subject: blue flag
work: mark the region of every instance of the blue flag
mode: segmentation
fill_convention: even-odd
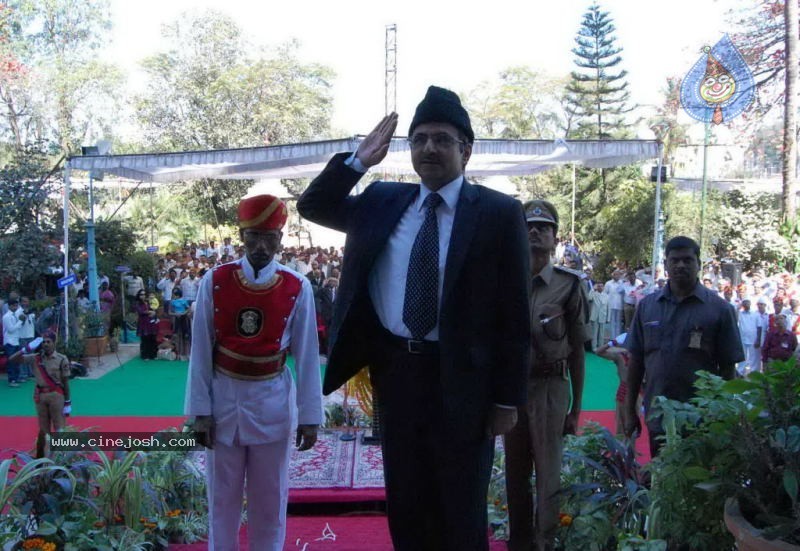
[[[755,88],[753,75],[742,56],[726,34],[713,48],[704,47],[704,53],[684,78],[681,85],[681,105],[692,118],[702,122],[717,124],[730,121],[748,108],[755,98]]]

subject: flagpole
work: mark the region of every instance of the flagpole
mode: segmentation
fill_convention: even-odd
[[[705,124],[703,158],[702,188],[701,197],[701,213],[699,239],[700,242],[701,258],[703,257],[705,234],[706,202],[707,196],[707,175],[708,153],[709,144],[711,132],[711,122],[706,120]]]

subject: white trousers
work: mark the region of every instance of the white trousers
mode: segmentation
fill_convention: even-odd
[[[246,483],[247,497],[247,528],[250,549],[262,551],[282,551],[286,532],[286,511],[288,499],[288,467],[291,451],[291,440],[282,440],[277,442],[251,446],[227,446],[217,442],[214,449],[206,452],[207,485],[209,508],[209,551],[239,551],[239,533],[244,489]]]
[[[611,338],[615,338],[622,333],[623,319],[623,309],[610,309],[611,317],[610,325],[611,329]]]
[[[742,344],[745,354],[745,361],[738,364],[739,369],[738,370],[741,375],[745,375],[752,372],[760,371],[761,367],[761,348],[757,348],[752,344]]]

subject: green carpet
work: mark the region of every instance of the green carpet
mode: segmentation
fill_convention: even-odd
[[[615,411],[615,397],[619,381],[615,364],[610,361],[599,357],[592,353],[586,353],[586,376],[582,407],[582,411]]]
[[[147,362],[139,359],[133,359],[99,379],[75,379],[70,382],[73,402],[73,415],[89,416],[182,416],[188,362],[155,360]],[[613,410],[617,381],[616,371],[613,364],[592,354],[586,354],[587,371],[583,403],[583,411]],[[0,416],[25,415],[35,415],[32,398],[33,382],[28,382],[17,388],[9,388],[4,385],[0,386]],[[294,362],[291,357],[288,364],[292,370]]]

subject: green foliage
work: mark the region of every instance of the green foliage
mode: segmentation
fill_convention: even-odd
[[[631,443],[624,443],[613,436],[607,429],[596,424],[588,424],[581,435],[567,437],[565,448],[565,463],[562,469],[562,492],[566,499],[561,510],[572,522],[563,522],[558,539],[564,549],[616,549],[620,540],[641,537],[645,534],[646,515],[650,505],[644,469],[636,460],[636,453]]]
[[[32,294],[40,277],[59,262],[58,249],[51,244],[52,233],[56,230],[58,206],[57,202],[52,196],[59,183],[58,178],[49,177],[51,168],[48,159],[40,147],[28,147],[15,154],[9,163],[0,169],[0,279],[15,281],[14,286],[25,293]]]
[[[495,539],[502,540],[507,540],[509,536],[509,522],[505,476],[505,459],[504,452],[496,450],[494,458],[488,491],[488,512],[489,524]]]
[[[800,244],[800,236],[783,233],[780,224],[780,209],[778,196],[766,193],[748,193],[738,190],[732,190],[722,196],[720,208],[716,220],[719,229],[717,233],[720,243],[724,244],[724,250],[720,251],[721,256],[727,256],[742,261],[746,269],[774,267],[776,265],[784,266],[794,262],[798,255]]]
[[[641,179],[624,181],[620,184],[616,201],[608,203],[596,220],[603,236],[603,250],[613,251],[617,258],[626,261],[632,266],[651,264],[652,248],[652,238],[654,226],[654,206],[655,194],[652,184]]]
[[[622,48],[616,46],[615,28],[608,12],[602,12],[597,4],[593,4],[584,15],[581,26],[575,39],[577,46],[572,50],[578,70],[572,72],[566,98],[569,112],[577,121],[577,128],[568,130],[568,136],[575,137],[601,139],[611,137],[623,137],[625,130],[623,114],[632,110],[626,105],[630,95],[626,79],[627,71],[616,69],[622,61],[620,54]]]
[[[78,361],[83,358],[85,347],[85,340],[79,332],[71,331],[68,339],[65,343],[64,339],[59,339],[57,343],[57,351],[67,356],[72,361]]]
[[[732,546],[732,538],[721,522],[725,498],[738,497],[745,516],[768,536],[781,538],[790,543],[800,543],[800,509],[796,482],[800,476],[800,404],[796,398],[800,393],[800,375],[793,361],[771,363],[766,374],[754,373],[749,378],[727,381],[704,372],[699,374],[696,397],[686,403],[660,399],[659,406],[663,412],[667,435],[666,446],[652,463],[653,483],[651,498],[653,505],[652,534],[700,551],[722,549]]]
[[[45,140],[56,145],[60,153],[69,154],[77,150],[81,144],[90,143],[110,133],[118,113],[122,76],[115,66],[99,61],[98,50],[106,41],[110,23],[108,0],[10,0],[7,18],[9,32],[6,44],[9,51],[23,68],[15,79],[4,81],[0,86],[5,105],[10,108],[3,110],[4,128],[19,148],[36,140]]]
[[[100,218],[95,221],[95,242],[99,270],[110,276],[113,272],[115,265],[124,264],[125,260],[135,249],[135,245],[139,234],[136,227],[130,222],[124,219],[115,218],[110,220]],[[70,226],[70,237],[71,257],[76,258],[85,249],[87,242],[87,235],[84,221],[76,221]]]
[[[170,543],[190,543],[205,537],[207,529],[205,482],[188,452],[120,452],[110,456],[105,453],[85,452],[54,452],[52,459],[35,460],[23,454],[0,463],[0,507],[5,512],[0,518],[0,547],[10,548],[27,538],[42,537],[69,551],[97,550],[102,551],[144,549],[166,549]]]
[[[500,72],[498,80],[484,81],[469,93],[465,102],[470,113],[476,133],[483,137],[513,139],[553,139],[564,136],[564,129],[567,125],[565,112],[562,104],[564,82],[559,79],[539,73],[528,67],[521,66],[508,68]]]
[[[298,44],[293,42],[278,47],[272,52],[261,50],[252,56],[239,27],[231,18],[214,11],[185,13],[174,23],[165,27],[164,35],[170,44],[168,49],[145,60],[143,66],[149,77],[147,92],[135,99],[136,116],[149,146],[164,151],[247,147],[291,143],[329,136],[332,105],[331,82],[334,73],[323,65],[301,62],[297,54]],[[195,218],[215,228],[235,221],[235,206],[252,182],[244,181],[202,180],[193,183],[185,196],[186,206]]]
[[[301,63],[296,55],[297,43],[282,45],[271,56],[263,51],[254,57],[248,57],[244,39],[236,22],[221,13],[209,10],[184,14],[174,23],[165,27],[164,36],[170,43],[169,49],[145,60],[144,67],[150,78],[148,92],[137,99],[137,117],[150,143],[167,150],[244,147],[293,142],[327,135],[332,108],[331,85],[332,71],[322,65]]]
[[[81,319],[80,321],[82,329],[83,338],[92,338],[105,336],[107,332],[106,329],[106,318],[104,314],[90,309],[84,312],[80,315]]]

